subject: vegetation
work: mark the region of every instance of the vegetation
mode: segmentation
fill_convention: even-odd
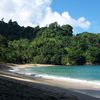
[[[73,27],[69,25],[65,25],[61,26],[56,23],[58,22],[52,23],[47,27],[42,27],[40,28],[39,26],[32,28],[34,27],[24,27],[19,26],[17,22],[15,20],[14,23],[11,19],[8,23],[6,23],[2,20],[1,22],[0,20],[0,62],[17,63],[37,63],[50,64],[69,65],[75,65],[94,64],[100,64],[100,34],[96,34],[85,32],[75,35],[73,35]]]

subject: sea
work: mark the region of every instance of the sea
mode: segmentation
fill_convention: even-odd
[[[22,74],[24,74],[41,78],[52,79],[63,81],[69,80],[70,81],[82,83],[87,84],[89,84],[96,88],[99,88],[100,89],[100,66],[51,66],[45,67],[46,66],[42,67],[31,67],[20,69],[15,69],[11,71]],[[88,90],[82,90],[74,89],[74,91],[85,94],[99,98],[100,98],[100,90],[95,90],[96,91]]]

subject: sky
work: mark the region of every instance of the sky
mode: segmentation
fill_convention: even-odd
[[[73,26],[74,30],[73,30],[76,35],[76,33],[87,32],[100,33],[100,15],[99,11],[100,7],[99,8],[100,2],[100,0],[0,0],[0,19],[4,18],[4,21],[7,22],[11,19],[14,21],[17,21],[19,25],[24,26],[30,26],[34,27],[38,25],[41,27],[43,27],[49,24],[54,22],[58,22],[59,25],[64,25],[69,24]]]

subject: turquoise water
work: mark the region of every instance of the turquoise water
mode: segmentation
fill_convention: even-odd
[[[68,78],[78,79],[85,80],[91,80],[100,81],[100,66],[68,66],[70,67],[66,66],[55,66],[51,67],[52,66],[48,67],[39,67],[25,68],[25,70],[26,72],[34,74],[34,73],[44,75],[54,76]]]
[[[63,82],[64,81],[74,82],[73,83],[73,84],[77,82],[77,84],[86,84],[87,86],[91,86],[91,87],[90,89],[75,89],[71,90],[74,91],[85,94],[91,96],[95,97],[100,99],[100,66],[52,66],[52,67],[50,66],[48,67],[33,67],[27,68],[20,70],[22,69],[17,69],[13,70],[13,72],[17,72],[16,73],[29,75],[33,77],[51,79],[59,80]],[[91,88],[93,89],[94,88],[98,90],[92,90],[91,89]]]

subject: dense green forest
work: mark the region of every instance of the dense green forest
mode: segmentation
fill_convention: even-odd
[[[52,23],[49,25],[45,27],[39,27],[39,26],[32,28],[34,27],[26,27],[18,25],[19,24],[15,21],[9,20],[8,24],[7,22],[6,24],[2,19],[0,22],[0,62],[9,63],[33,63],[48,64],[67,65],[75,65],[94,64],[100,64],[100,34],[84,32],[76,35],[73,35],[73,27],[69,25],[65,25],[61,26],[57,24],[57,22]]]

